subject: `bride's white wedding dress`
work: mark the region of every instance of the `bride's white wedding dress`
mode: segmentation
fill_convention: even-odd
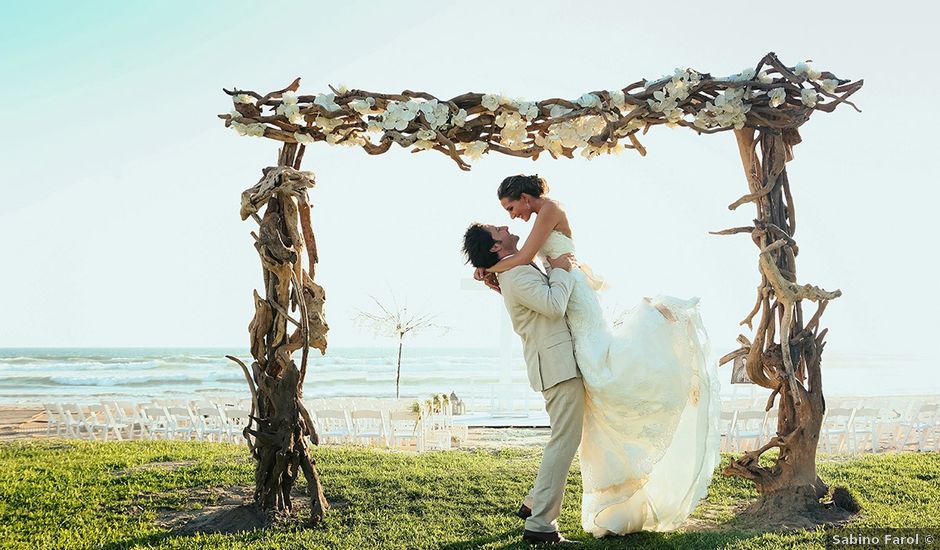
[[[719,385],[716,366],[708,361],[708,340],[697,309],[698,299],[684,300],[659,295],[651,303],[643,299],[612,328],[605,319],[595,290],[600,282],[587,270],[574,269],[575,282],[566,313],[574,341],[575,353],[586,391],[584,424],[580,455],[583,485],[582,527],[597,537],[641,531],[664,531],[677,529],[706,495],[712,474],[719,461]],[[538,253],[544,258],[574,252],[573,240],[555,230]],[[664,304],[676,319],[669,321],[654,305]]]

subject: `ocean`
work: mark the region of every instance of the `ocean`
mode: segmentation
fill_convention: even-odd
[[[211,348],[0,348],[0,405],[31,405],[49,401],[90,402],[105,399],[248,397],[249,393],[241,368],[223,356],[231,354],[250,364],[250,356],[245,349]],[[501,359],[500,349],[406,348],[402,362],[401,397],[426,398],[434,394],[455,392],[458,396],[480,399],[530,394],[521,352],[516,351],[506,360]],[[833,356],[825,356],[823,366],[824,388],[827,395],[885,396],[890,395],[940,395],[940,378],[935,360],[891,355]],[[315,350],[310,354],[304,393],[306,398],[329,397],[394,397],[397,347],[383,348],[331,348],[325,357]],[[719,369],[723,396],[748,394],[748,385],[730,385],[730,364]],[[301,354],[295,353],[295,361],[299,364]]]

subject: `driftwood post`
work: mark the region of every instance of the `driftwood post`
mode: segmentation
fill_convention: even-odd
[[[320,519],[326,506],[313,463],[307,459],[303,436],[317,437],[301,400],[308,347],[325,351],[326,324],[322,318],[323,290],[313,282],[316,253],[305,190],[313,185],[313,175],[298,170],[305,145],[319,142],[360,148],[370,155],[384,154],[395,144],[417,153],[434,150],[451,158],[462,171],[483,154],[496,153],[535,160],[544,153],[554,158],[621,153],[625,148],[647,153],[638,138],[655,126],[684,128],[703,134],[734,131],[750,190],[729,208],[753,202],[758,210],[754,225],[715,232],[724,235],[748,233],[757,246],[761,279],[754,308],[741,324],[753,329],[754,316],[761,314],[752,339],[739,335],[740,348],[721,358],[721,364],[734,360],[755,383],[773,391],[766,409],[780,398],[777,433],[768,443],[734,461],[723,473],[752,480],[762,496],[750,511],[818,522],[827,485],[815,474],[815,455],[825,406],[821,380],[821,355],[827,330],[820,328],[820,318],[828,303],[842,293],[796,283],[795,210],[785,167],[800,139],[798,129],[817,111],[830,113],[842,103],[857,109],[849,98],[864,86],[862,80],[841,79],[829,72],[815,70],[806,62],[788,68],[771,52],[740,73],[720,78],[687,68],[655,80],[641,79],[620,89],[590,91],[575,99],[514,100],[498,94],[465,93],[447,100],[421,91],[406,90],[396,94],[343,89],[315,95],[297,95],[299,78],[286,88],[263,95],[250,90],[222,90],[233,99],[234,110],[218,117],[239,134],[283,142],[277,167],[265,169],[263,180],[242,195],[242,218],[253,217],[261,226],[256,239],[264,270],[266,296],[255,296],[256,314],[251,324],[252,369],[242,366],[257,397],[255,427],[245,431],[258,462],[256,498],[265,510],[290,508],[289,491],[300,465],[310,483],[314,501],[314,522]],[[759,466],[758,457],[775,447],[780,453],[772,467]],[[803,301],[819,304],[811,319],[804,319]],[[299,371],[289,356],[301,347],[304,353]],[[301,306],[300,321],[290,317],[290,304]],[[308,256],[309,277],[301,266],[304,247]],[[297,329],[287,337],[288,321]],[[262,218],[257,211],[267,204]]]
[[[313,173],[298,171],[304,147],[285,143],[279,153],[277,166],[264,169],[262,180],[242,194],[241,219],[253,218],[259,225],[258,233],[251,232],[261,261],[265,291],[263,297],[254,292],[255,314],[249,326],[252,361],[251,370],[235,357],[228,356],[243,368],[253,396],[251,422],[243,431],[256,461],[254,501],[266,513],[292,512],[291,491],[301,471],[305,475],[311,499],[311,525],[321,521],[328,506],[315,463],[307,451],[306,436],[315,445],[318,441],[316,430],[301,398],[310,346],[325,353],[327,325],[323,317],[324,290],[312,280],[318,258],[311,224],[307,189],[314,186]],[[302,348],[301,363],[299,369],[290,355]],[[307,270],[303,265],[304,255],[307,259]]]

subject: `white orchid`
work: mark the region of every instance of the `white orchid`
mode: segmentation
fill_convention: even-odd
[[[421,104],[419,107],[420,112],[424,115],[425,119],[432,128],[437,128],[446,124],[449,116],[449,108],[447,104],[441,104],[438,100],[434,99]]]
[[[517,106],[519,111],[522,116],[529,120],[536,119],[539,115],[539,110],[538,105],[534,102],[521,102],[517,104]]]
[[[826,92],[831,93],[835,93],[836,88],[839,84],[839,81],[834,79],[826,79],[821,82],[822,87]]]
[[[437,135],[435,131],[426,129],[421,130],[416,133],[418,140],[435,140]]]
[[[349,107],[350,107],[356,111],[363,114],[371,112],[373,110],[375,103],[375,99],[371,97],[368,97],[363,99],[357,99],[353,100],[348,103]]]
[[[488,149],[488,143],[480,141],[476,141],[466,146],[464,150],[464,154],[470,159],[474,160],[479,159],[482,154]]]
[[[625,93],[621,90],[614,90],[608,92],[610,97],[610,105],[622,111],[626,110],[625,109]]]
[[[599,97],[596,94],[586,93],[579,97],[578,100],[575,102],[583,108],[589,108],[599,106],[601,102]]]
[[[291,91],[287,91],[282,94],[281,99],[282,103],[287,104],[295,104],[298,102],[298,98],[296,92]]]
[[[769,74],[768,76],[767,70],[762,70],[757,76],[758,81],[763,84],[768,84],[772,83],[774,79]]]
[[[797,75],[802,75],[811,80],[815,80],[821,77],[821,72],[812,67],[809,62],[800,62],[795,66],[794,71]]]
[[[801,99],[802,103],[808,107],[812,108],[816,106],[817,100],[817,94],[816,90],[812,89],[801,89]]]
[[[491,111],[494,111],[498,109],[500,105],[500,97],[496,95],[489,94],[485,94],[482,98],[481,103],[483,107]]]
[[[323,129],[324,133],[328,134],[332,132],[335,128],[343,124],[343,120],[339,118],[329,118],[324,116],[318,115],[314,122],[319,127]]]
[[[247,94],[239,94],[233,97],[234,104],[235,103],[250,104],[254,104],[254,98]]]
[[[297,143],[304,144],[308,144],[313,143],[316,141],[314,137],[308,134],[299,132],[295,132],[293,135]]]
[[[562,116],[568,113],[572,112],[572,109],[561,106],[563,105],[554,104],[550,110],[550,116],[553,118],[557,118]]]
[[[460,108],[457,113],[453,115],[452,119],[452,123],[454,126],[463,127],[466,121],[467,114],[467,110]]]
[[[321,94],[317,95],[315,99],[314,104],[322,107],[326,109],[327,111],[332,112],[336,111],[340,109],[339,105],[335,103],[335,94],[332,93],[328,94]]]
[[[779,87],[771,90],[769,94],[769,103],[770,107],[775,108],[785,103],[786,99],[786,93],[785,88]]]

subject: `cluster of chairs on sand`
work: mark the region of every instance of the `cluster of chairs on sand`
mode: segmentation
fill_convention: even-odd
[[[906,399],[902,397],[882,398],[836,397],[828,399],[821,429],[819,451],[827,453],[850,453],[916,450],[940,450],[940,401],[937,397]],[[722,451],[737,452],[759,448],[775,434],[777,425],[777,402],[770,411],[765,411],[766,397],[753,397],[723,401],[721,416]]]
[[[46,435],[97,440],[155,439],[244,442],[243,430],[250,422],[251,400],[218,400],[154,399],[146,401],[105,401],[89,404],[67,403],[43,403],[47,419]],[[453,424],[453,409],[447,399],[420,404],[414,400],[400,399],[351,398],[347,399],[313,399],[305,402],[322,444],[358,444],[423,451],[428,450],[446,450],[468,438],[467,426]]]

